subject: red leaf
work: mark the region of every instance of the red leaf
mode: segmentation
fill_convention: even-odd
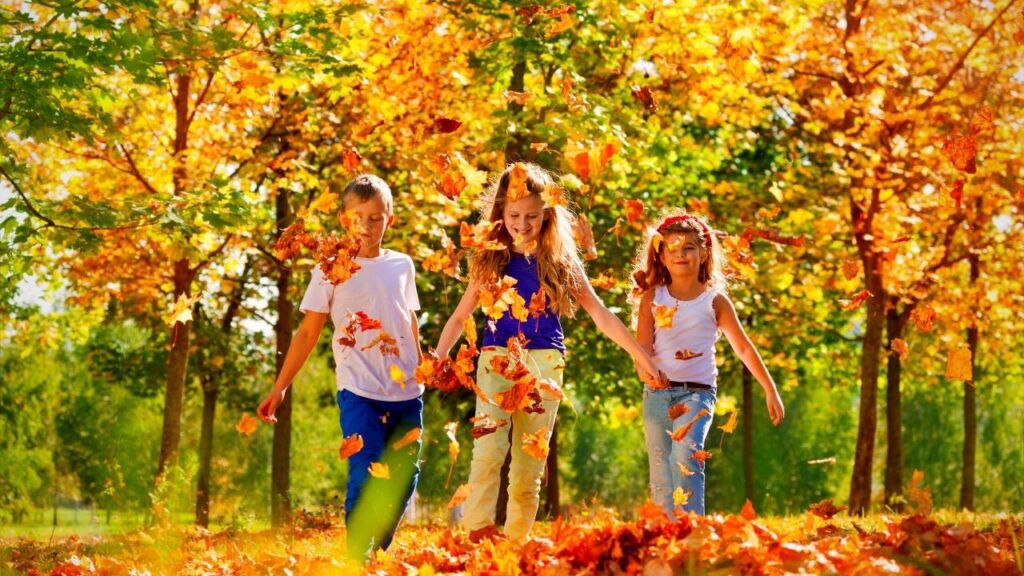
[[[590,173],[589,167],[590,163],[589,154],[586,150],[577,154],[573,158],[573,166],[579,176],[582,180],[588,180]]]
[[[433,128],[435,132],[446,134],[454,132],[459,129],[463,122],[454,119],[442,117],[434,118]]]
[[[950,160],[957,170],[970,174],[976,173],[976,162],[977,146],[976,137],[972,134],[965,136],[961,136],[957,135],[953,138],[947,137],[942,148],[942,150]]]
[[[855,295],[852,299],[848,300],[843,299],[839,300],[841,306],[844,311],[852,311],[861,305],[864,301],[873,296],[871,292],[865,289]]]
[[[647,86],[632,85],[631,90],[633,97],[641,103],[647,111],[652,112],[657,111],[657,104],[653,94]]]
[[[961,210],[963,195],[964,180],[957,180],[954,184],[950,193],[951,196],[955,202],[957,210]]]

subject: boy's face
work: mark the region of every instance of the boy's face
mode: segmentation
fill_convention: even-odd
[[[344,196],[342,200],[344,212],[350,212],[362,227],[360,236],[362,243],[359,256],[366,257],[376,257],[379,253],[380,246],[385,232],[393,221],[393,214],[388,213],[385,203],[380,197],[372,197],[364,202],[356,194],[349,194]]]

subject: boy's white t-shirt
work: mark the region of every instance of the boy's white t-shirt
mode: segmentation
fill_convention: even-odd
[[[300,307],[301,312],[330,313],[334,328],[332,348],[336,365],[336,381],[338,390],[345,390],[370,399],[389,401],[409,400],[422,395],[424,388],[416,382],[413,375],[418,362],[417,349],[411,326],[411,312],[420,308],[415,282],[415,271],[412,259],[407,254],[385,249],[375,258],[355,258],[361,269],[345,282],[335,286],[328,281],[319,266],[315,267]],[[382,329],[396,341],[398,356],[383,354],[379,344],[368,347],[380,334],[380,329],[361,331],[357,325],[351,330],[356,342],[355,346],[341,345],[339,338],[348,337],[345,331],[351,320],[350,315],[360,311],[372,318],[380,321]],[[397,366],[405,376],[403,388],[392,376],[391,366]]]

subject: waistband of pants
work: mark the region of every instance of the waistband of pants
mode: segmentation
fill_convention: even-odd
[[[709,390],[714,388],[714,386],[706,384],[696,382],[680,381],[669,381],[669,387],[679,388],[702,389]]]

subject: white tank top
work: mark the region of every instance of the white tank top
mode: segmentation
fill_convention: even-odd
[[[671,328],[659,327],[655,321],[654,330],[654,360],[659,369],[672,381],[700,383],[715,386],[717,374],[715,358],[715,346],[720,334],[713,306],[714,298],[718,291],[710,288],[696,298],[688,301],[678,300],[671,295],[665,285],[656,287],[652,304],[652,315],[659,305],[675,309]]]

